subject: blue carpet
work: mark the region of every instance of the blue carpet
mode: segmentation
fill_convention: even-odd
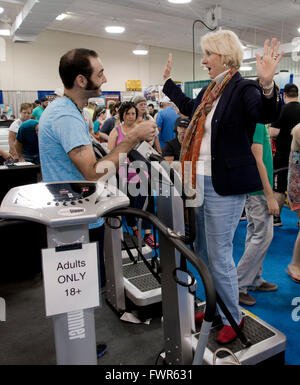
[[[274,237],[263,264],[263,278],[270,282],[278,284],[278,291],[265,293],[261,292],[250,292],[256,298],[257,302],[255,306],[243,306],[248,310],[276,328],[285,334],[287,338],[286,363],[290,365],[300,365],[300,285],[292,281],[286,273],[286,269],[291,259],[294,245],[298,231],[296,214],[291,212],[289,208],[284,207],[281,216],[283,227],[274,227]],[[244,251],[247,221],[241,221],[237,229],[234,240],[234,259],[237,264]],[[200,284],[197,290],[197,297],[204,299],[203,288]],[[292,305],[292,300],[297,297],[298,309]],[[299,317],[292,319],[292,311]],[[295,320],[299,318],[298,322]]]

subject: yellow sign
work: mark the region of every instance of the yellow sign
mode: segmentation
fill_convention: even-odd
[[[126,91],[142,91],[142,84],[141,80],[127,80],[126,83]]]

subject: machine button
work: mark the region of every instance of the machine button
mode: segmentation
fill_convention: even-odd
[[[76,205],[76,202],[72,201],[71,204],[72,205]]]
[[[56,202],[55,205],[58,206],[59,206],[59,202]]]
[[[66,202],[64,202],[63,205],[66,206],[69,204]]]
[[[78,200],[78,203],[82,204],[84,202],[82,200]]]
[[[85,201],[89,202],[90,200],[87,198],[85,198]]]

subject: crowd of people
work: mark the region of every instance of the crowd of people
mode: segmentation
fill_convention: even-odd
[[[9,159],[14,162],[21,161],[33,162],[39,165],[38,132],[38,123],[43,113],[50,102],[45,96],[33,103],[22,103],[20,109],[18,119],[9,119],[13,121],[9,128],[9,134],[8,138],[9,152],[5,154],[5,160]],[[175,161],[179,160],[180,148],[177,143],[177,129],[178,125],[175,121],[182,116],[175,107],[173,103],[166,98],[161,102],[159,110],[155,110],[152,103],[148,104],[144,96],[140,95],[132,98],[132,102],[136,109],[135,125],[148,120],[157,123],[157,129],[154,141],[153,146],[160,154],[164,153],[165,144],[169,141],[176,139],[175,145],[168,146],[168,154],[173,147]],[[110,101],[106,107],[98,107],[95,102],[88,102],[82,112],[89,129],[90,134],[107,148],[109,137],[112,131],[117,128],[120,123],[120,118],[118,112],[123,103],[119,101],[118,102]],[[169,108],[170,112],[168,117],[164,117]],[[57,97],[61,97],[64,95],[55,95],[54,101]],[[186,122],[183,127],[187,128]]]
[[[298,101],[298,87],[293,84],[285,85],[283,106],[273,77],[284,52],[279,53],[280,43],[274,39],[265,42],[263,56],[257,55],[257,81],[245,79],[238,73],[243,57],[241,44],[237,36],[231,31],[221,30],[206,35],[200,40],[204,56],[202,63],[207,69],[212,81],[209,86],[203,88],[195,99],[188,98],[171,79],[172,59],[170,55],[163,74],[165,96],[158,111],[141,94],[126,102],[111,102],[107,110],[88,101],[101,95],[101,86],[107,81],[102,63],[96,52],[85,49],[73,49],[61,58],[59,72],[65,89],[63,95],[50,103],[44,100],[34,111],[29,103],[22,104],[19,117],[9,128],[10,153],[0,154],[6,159],[41,163],[43,182],[71,180],[97,180],[105,174],[100,160],[96,161],[91,144],[91,138],[105,144],[108,154],[104,159],[112,161],[122,178],[122,168],[119,162],[119,154],[130,152],[137,143],[146,140],[169,162],[182,161],[183,179],[191,180],[193,189],[201,205],[196,206],[196,230],[195,251],[206,263],[212,275],[217,291],[238,325],[242,329],[243,319],[239,304],[255,305],[255,300],[249,293],[252,289],[265,292],[277,290],[277,284],[265,281],[262,276],[262,264],[273,237],[273,218],[279,218],[287,190],[291,208],[300,219],[300,123],[300,105]],[[233,259],[233,237],[245,206],[248,223],[245,251],[237,267]],[[236,333],[219,307],[216,312],[222,317],[223,327],[217,335],[218,343],[225,344],[236,338]],[[288,273],[295,282],[300,283],[300,237],[295,244],[293,257],[287,269]],[[103,240],[104,226],[101,218],[89,227],[95,240]],[[157,247],[149,224],[144,222],[145,235],[144,240],[151,248]],[[128,158],[123,161],[128,164],[127,184],[141,184],[135,169],[131,171]],[[99,248],[101,284],[105,285],[105,269],[103,261],[103,249]],[[145,206],[144,196],[130,197],[131,205],[140,208]],[[134,235],[139,236],[135,217],[126,219]],[[276,142],[276,152],[273,160],[270,136]],[[196,322],[202,322],[205,313],[196,313]],[[184,162],[191,162],[191,167],[185,169]],[[148,205],[148,210],[153,212],[153,207]]]

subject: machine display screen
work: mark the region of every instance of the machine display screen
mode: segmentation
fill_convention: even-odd
[[[87,182],[81,183],[63,183],[53,184],[47,185],[47,188],[53,197],[53,201],[66,201],[70,200],[83,199],[88,197],[92,195],[96,190],[96,184]]]

